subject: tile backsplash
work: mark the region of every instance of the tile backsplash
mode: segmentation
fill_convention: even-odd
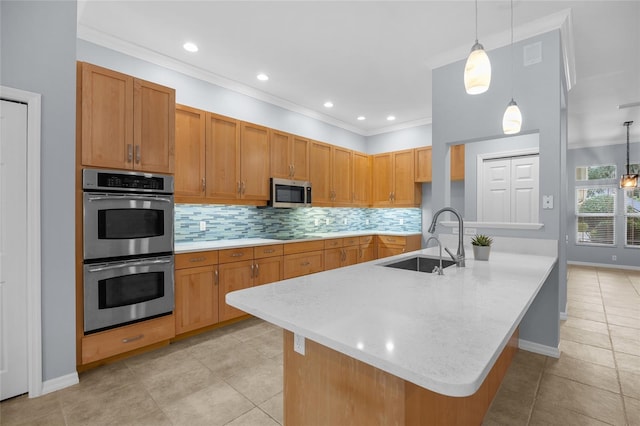
[[[176,243],[244,238],[298,238],[306,234],[332,232],[370,230],[396,232],[421,232],[421,208],[376,209],[372,208],[321,208],[317,207],[292,209],[259,208],[252,206],[186,204],[175,204],[175,239]],[[200,230],[201,222],[205,222],[206,230]]]

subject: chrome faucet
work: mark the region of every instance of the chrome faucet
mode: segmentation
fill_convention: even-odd
[[[432,236],[427,239],[425,247],[428,248],[428,246],[429,242],[433,239],[434,240],[438,243],[439,249],[439,266],[435,266],[432,272],[432,273],[436,273],[439,275],[443,275],[442,256],[442,247],[441,243],[437,237],[433,236]]]
[[[444,207],[435,213],[433,217],[432,222],[428,230],[429,233],[433,234],[435,230],[437,223],[437,219],[441,213],[447,211],[453,213],[457,217],[459,228],[458,234],[459,238],[457,251],[455,257],[446,247],[445,249],[455,262],[458,267],[465,267],[465,255],[463,243],[464,229],[463,220],[459,213],[454,209],[450,207]]]

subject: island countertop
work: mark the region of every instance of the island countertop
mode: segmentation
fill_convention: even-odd
[[[433,256],[437,249],[432,248],[229,293],[225,298],[228,304],[285,329],[434,392],[450,396],[467,396],[476,392],[519,324],[556,262],[555,257],[492,251],[490,262],[468,259],[466,268],[447,267],[442,275],[409,271],[382,266],[419,254]]]

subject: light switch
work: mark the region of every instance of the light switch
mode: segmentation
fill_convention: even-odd
[[[542,200],[542,205],[543,209],[553,209],[553,196],[551,195],[543,195]]]

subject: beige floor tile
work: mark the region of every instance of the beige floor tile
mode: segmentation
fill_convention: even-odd
[[[571,316],[565,321],[564,325],[569,327],[578,328],[585,330],[599,333],[604,334],[608,334],[607,324],[605,323],[572,317]]]
[[[529,426],[604,426],[609,424],[558,406],[552,405],[548,405],[541,407],[537,402],[533,410],[529,424]]]
[[[613,307],[607,308],[607,315],[613,315],[634,318],[640,320],[640,302],[638,305],[638,309],[631,309],[619,308]]]
[[[258,405],[264,402],[283,391],[283,365],[274,361],[268,360],[260,364],[255,365],[242,371],[235,375],[225,379],[225,381],[255,404]]]
[[[620,381],[623,395],[637,399],[640,399],[640,373],[630,371],[622,369],[620,369],[619,372]]]
[[[610,338],[607,334],[598,333],[568,326],[561,328],[560,333],[561,342],[562,341],[566,340],[589,345],[595,346],[606,349],[612,349]]]
[[[276,426],[279,424],[277,422],[259,408],[255,408],[250,411],[246,413],[232,421],[226,424],[229,426]]]
[[[605,314],[602,312],[595,311],[576,308],[571,307],[568,311],[568,316],[583,319],[599,322],[605,323],[606,321]]]
[[[550,374],[544,374],[539,393],[535,404],[540,403],[541,407],[546,407],[554,405],[594,418],[600,421],[618,425],[624,425],[625,419],[621,395],[610,392]]]
[[[483,425],[514,425],[527,424],[534,401],[534,394],[523,394],[509,390],[501,386],[483,420]]]
[[[544,369],[545,363],[547,358],[546,356],[520,349],[516,353],[512,361],[512,365],[516,367],[520,367],[521,366],[535,369],[540,370]]]
[[[629,422],[629,426],[640,426],[640,400],[626,397],[624,399],[627,418]]]
[[[616,393],[620,393],[620,388],[617,373],[615,369],[583,361],[567,356],[561,356],[560,359],[548,358],[544,373],[552,374],[579,382],[588,385],[593,386]]]
[[[640,373],[640,357],[633,355],[620,352],[616,352],[615,357],[618,370],[623,369],[634,372]]]
[[[126,359],[123,363],[141,379],[171,370],[187,371],[195,366],[199,362],[186,350],[178,351],[164,351],[152,357],[144,354],[142,358],[136,357],[130,359]]]
[[[607,314],[607,319],[608,323],[633,328],[640,329],[640,319],[636,318],[632,318],[624,316],[612,315]]]
[[[104,395],[110,394],[126,385],[133,386],[138,384],[137,379],[130,369],[123,363],[116,363],[108,365],[104,365],[82,373],[79,376],[79,383],[70,387],[61,390],[56,393],[63,407],[65,406],[69,407],[97,399]]]
[[[569,356],[583,361],[590,362],[612,368],[615,368],[615,365],[613,355],[613,351],[605,349],[566,340],[562,340],[560,343],[561,356]]]
[[[281,392],[259,405],[259,407],[280,424],[284,424],[283,415],[284,410],[283,405],[283,393]]]
[[[236,345],[222,347],[216,346],[212,346],[210,350],[202,350],[204,345],[198,345],[198,351],[193,354],[194,356],[215,374],[225,379],[230,377],[255,366],[260,365],[270,359],[264,356],[254,349],[240,343]],[[195,349],[191,347],[189,350]]]
[[[234,324],[231,326],[230,335],[244,342],[262,334],[273,330],[273,327],[269,324],[263,321],[255,319],[251,319]]]
[[[148,426],[173,426],[173,424],[160,408],[158,410],[148,415],[135,419],[135,422],[128,422],[126,421],[122,423],[123,425]]]
[[[602,303],[590,303],[568,300],[569,313],[573,309],[579,309],[604,313],[604,307]]]
[[[602,302],[600,295],[596,296],[590,296],[578,295],[568,294],[567,297],[569,301],[574,301],[586,303],[597,304]]]
[[[204,426],[224,425],[256,407],[251,402],[230,386],[224,382],[217,382],[209,387],[194,393],[180,400],[168,404],[163,407],[163,411],[173,424],[177,425]]]
[[[640,329],[609,324],[610,333],[612,337],[621,337],[627,339],[634,340],[640,343]]]
[[[614,351],[621,352],[633,355],[640,356],[640,341],[616,336],[611,336]]]
[[[197,361],[194,361],[195,365],[191,363],[178,366],[174,369],[160,371],[156,374],[146,376],[141,380],[148,392],[158,405],[162,406],[173,401],[183,398],[195,392],[208,387],[218,381],[222,380],[222,378]]]
[[[4,426],[36,423],[51,416],[51,419],[58,418],[62,415],[57,393],[52,393],[36,398],[30,398],[26,395],[19,396],[2,402],[0,405],[0,423]]]
[[[271,330],[252,338],[243,343],[248,347],[252,348],[265,357],[272,358],[283,353],[283,333],[282,329],[271,329]]]

